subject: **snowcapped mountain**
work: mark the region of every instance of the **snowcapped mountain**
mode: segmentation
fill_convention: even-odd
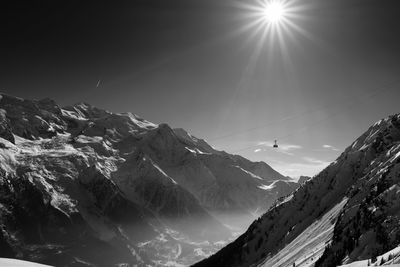
[[[317,175],[300,186],[293,194],[281,199],[263,215],[251,224],[247,231],[231,243],[209,258],[200,262],[196,266],[336,266],[362,260],[373,259],[400,244],[400,113],[381,120],[372,126],[340,155],[338,159]]]
[[[222,246],[232,235],[232,229],[217,218],[219,213],[230,212],[242,214],[250,219],[253,212],[266,210],[278,198],[288,194],[297,188],[298,184],[281,175],[263,162],[251,162],[239,156],[215,150],[203,140],[192,136],[182,129],[172,129],[166,124],[156,125],[130,113],[113,113],[82,103],[62,108],[50,99],[33,101],[0,94],[0,257],[17,258],[55,265],[110,265],[122,263],[152,266],[181,263],[186,265],[202,259]]]

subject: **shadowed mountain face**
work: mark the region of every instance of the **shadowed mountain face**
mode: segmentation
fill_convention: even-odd
[[[214,255],[194,266],[286,266],[311,266],[336,266],[358,260],[373,258],[399,245],[400,241],[400,208],[399,204],[400,192],[400,115],[394,115],[377,122],[344,151],[339,158],[311,180],[307,181],[291,195],[283,199],[257,220],[253,222],[245,233]]]
[[[115,114],[83,103],[72,106],[61,108],[52,100],[31,101],[0,94],[0,257],[20,258],[55,265],[111,265],[121,263],[156,266],[174,263],[190,264],[203,258],[213,252],[233,236],[233,227],[220,222],[232,220],[231,214],[250,221],[254,212],[266,210],[278,198],[288,194],[297,188],[298,184],[281,175],[263,162],[252,162],[238,156],[215,150],[204,141],[192,136],[182,129],[172,129],[166,124],[156,125],[129,113]]]

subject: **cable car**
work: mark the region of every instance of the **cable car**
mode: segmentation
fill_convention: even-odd
[[[277,140],[275,140],[274,143],[273,148],[278,148]]]

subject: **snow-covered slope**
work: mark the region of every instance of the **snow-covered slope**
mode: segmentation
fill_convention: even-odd
[[[232,237],[232,231],[214,217],[219,211],[247,213],[267,209],[273,201],[297,188],[297,184],[282,176],[264,163],[253,163],[243,158],[215,150],[204,141],[192,136],[182,129],[172,129],[166,124],[156,125],[130,113],[117,114],[94,107],[86,103],[61,108],[52,100],[31,101],[1,94],[0,106],[0,256],[24,259],[56,265],[69,265],[87,262],[99,265],[110,265],[118,263],[161,265],[173,262],[189,264],[213,252]]]
[[[15,136],[15,145],[1,138],[3,146],[0,150],[1,159],[0,180],[0,224],[1,228],[0,243],[1,256],[22,258],[55,265],[70,264],[79,261],[87,261],[97,263],[113,264],[117,262],[146,263],[146,255],[141,255],[135,244],[140,241],[156,236],[157,233],[150,223],[158,221],[148,210],[126,199],[120,190],[95,167],[89,167],[94,155],[80,151],[67,144],[68,136],[58,135],[57,138],[36,140],[32,141]]]
[[[266,213],[252,224],[246,232],[233,242],[209,258],[200,262],[195,266],[290,266],[294,263],[298,266],[334,266],[362,259],[367,259],[378,255],[400,244],[400,186],[400,115],[393,115],[376,123],[343,152],[339,158],[311,180],[306,182],[290,196],[281,199]],[[329,225],[326,218],[331,218]]]
[[[5,267],[49,267],[49,265],[38,264],[36,263],[25,261],[13,259],[4,258],[0,258],[0,266]]]
[[[313,266],[315,262],[323,253],[326,245],[331,239],[333,235],[334,223],[338,216],[341,210],[347,202],[347,198],[344,199],[320,218],[314,222],[292,241],[276,254],[270,257],[268,257],[259,265],[266,267],[275,267],[288,265],[289,266],[294,264],[298,267],[304,267]]]
[[[378,266],[386,266],[399,267],[400,265],[400,246],[399,246],[381,255],[374,257],[376,258],[362,260],[353,262],[349,264],[342,265],[339,267],[357,267]]]

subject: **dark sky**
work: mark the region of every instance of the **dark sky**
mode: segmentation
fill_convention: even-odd
[[[12,6],[0,4],[0,91],[25,98],[53,98],[62,105],[85,101],[115,112],[130,111],[156,123],[166,122],[175,127],[182,127],[196,135],[206,139],[217,148],[239,153],[253,160],[263,160],[287,175],[313,174],[333,159],[373,122],[390,114],[399,112],[400,83],[400,4],[398,0],[301,0],[287,1],[295,10],[296,18],[289,19],[300,30],[290,29],[282,30],[282,40],[267,35],[264,41],[254,27],[240,31],[242,27],[253,21],[244,5],[256,5],[257,1],[225,0],[147,0],[115,1],[13,1]],[[267,147],[275,137],[282,144],[281,149],[273,151]]]

